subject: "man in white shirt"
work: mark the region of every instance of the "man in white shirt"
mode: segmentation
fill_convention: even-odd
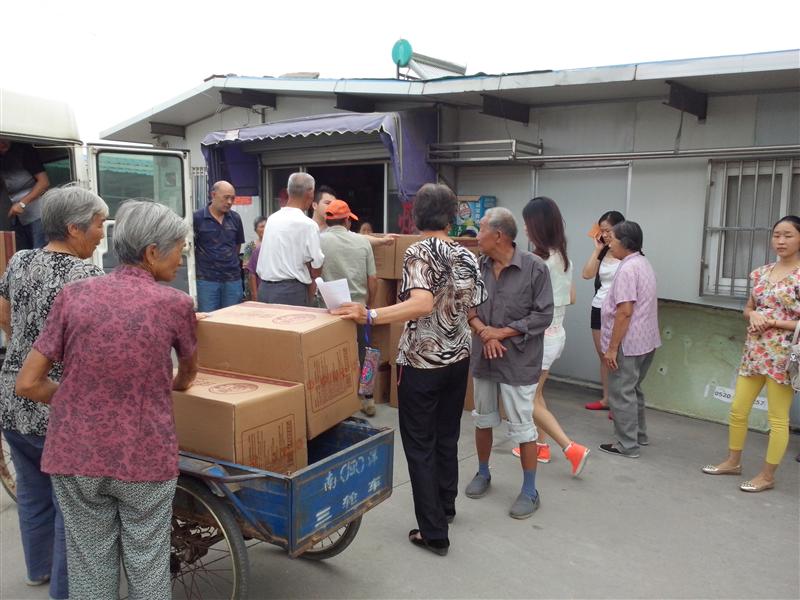
[[[324,257],[320,248],[319,227],[306,214],[314,198],[315,181],[308,173],[296,172],[289,177],[287,188],[289,198],[286,206],[271,215],[267,220],[256,270],[261,282],[258,291],[258,300],[264,302],[308,307],[313,279],[320,275]]]

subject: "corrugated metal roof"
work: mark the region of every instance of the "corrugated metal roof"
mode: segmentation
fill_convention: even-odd
[[[312,79],[224,76],[210,78],[201,85],[102,132],[101,137],[106,139],[149,143],[153,137],[149,131],[149,121],[186,126],[216,113],[221,104],[219,90],[249,90],[297,96],[332,96],[338,93],[360,95],[379,101],[440,102],[479,107],[482,94],[490,94],[534,106],[657,97],[667,94],[666,80],[672,80],[710,94],[741,93],[771,90],[800,89],[800,49],[774,52],[553,71],[535,71],[493,75],[480,73],[467,76],[452,76],[422,81],[387,79]]]

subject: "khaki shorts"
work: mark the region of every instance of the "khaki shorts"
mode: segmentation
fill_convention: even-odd
[[[534,396],[537,388],[537,384],[515,386],[473,377],[474,389],[474,400],[475,408],[472,412],[476,428],[481,429],[493,428],[501,424],[498,398],[502,400],[508,426],[508,436],[513,439],[515,443],[525,443],[535,441],[538,435],[533,419]]]

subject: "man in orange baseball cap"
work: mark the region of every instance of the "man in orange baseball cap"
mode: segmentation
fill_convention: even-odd
[[[325,257],[322,269],[322,280],[327,281],[347,279],[352,301],[368,306],[376,298],[377,288],[377,279],[373,252],[368,237],[349,231],[352,220],[357,222],[358,218],[351,210],[347,202],[336,198],[330,202],[325,210],[327,228],[320,235],[320,244]],[[363,326],[358,326],[358,342],[360,362],[363,366],[366,345]],[[363,399],[362,412],[372,417],[375,413],[374,399]]]
[[[350,211],[350,206],[344,201],[339,199],[335,199],[329,203],[329,204],[325,210],[326,224],[328,220],[333,220],[348,219],[357,221],[358,217]],[[344,226],[348,229],[351,227],[349,223]]]

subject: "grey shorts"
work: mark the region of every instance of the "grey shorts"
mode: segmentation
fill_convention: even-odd
[[[493,428],[501,424],[501,419],[498,399],[502,400],[508,426],[508,435],[516,443],[525,443],[534,441],[539,437],[533,419],[534,396],[537,388],[537,384],[515,386],[473,377],[474,389],[474,400],[475,408],[472,412],[476,428],[481,429]]]

